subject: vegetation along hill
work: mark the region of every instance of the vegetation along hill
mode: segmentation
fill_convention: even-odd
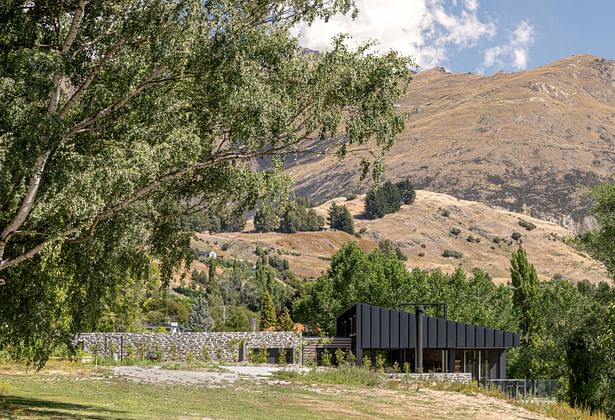
[[[418,73],[400,107],[410,115],[406,128],[391,151],[385,156],[386,178],[396,181],[409,176],[417,187],[489,204],[552,221],[575,230],[593,225],[593,221],[589,214],[590,202],[586,194],[590,186],[606,181],[615,171],[615,62],[586,55],[569,57],[545,66],[519,73],[498,73],[488,76],[473,74],[452,74],[438,68]],[[350,156],[341,163],[329,156],[318,156],[290,164],[290,172],[294,179],[297,192],[317,200],[326,200],[358,188],[357,157]]]
[[[531,217],[491,207],[480,203],[458,199],[445,194],[419,190],[415,202],[411,205],[404,205],[399,212],[386,215],[383,219],[369,220],[362,218],[364,195],[350,200],[338,197],[319,206],[316,211],[325,217],[331,202],[346,205],[354,217],[355,228],[360,238],[340,231],[302,232],[293,234],[275,233],[254,233],[250,222],[242,233],[197,234],[192,244],[193,248],[204,250],[215,249],[221,256],[256,261],[257,248],[288,259],[292,272],[301,277],[314,278],[329,267],[329,259],[346,241],[355,240],[366,251],[375,248],[381,240],[392,240],[408,258],[405,264],[410,268],[435,269],[451,272],[460,265],[469,270],[477,266],[489,273],[497,283],[506,283],[510,278],[508,271],[510,256],[520,242],[512,238],[516,231],[543,279],[561,277],[576,281],[588,280],[592,282],[607,281],[607,272],[601,264],[573,248],[566,241],[572,236],[571,232],[556,224]],[[443,256],[447,250],[450,257]]]

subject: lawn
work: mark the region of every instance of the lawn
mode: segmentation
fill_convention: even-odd
[[[459,418],[514,418],[541,419],[545,417],[502,400],[484,395],[475,395],[431,389],[403,389],[384,382],[376,386],[331,384],[300,380],[285,381],[278,378],[262,379],[248,378],[230,382],[199,384],[140,383],[119,377],[107,368],[97,368],[66,364],[51,364],[38,374],[15,365],[0,365],[0,417],[25,418],[153,419],[160,418],[287,419],[346,419]]]

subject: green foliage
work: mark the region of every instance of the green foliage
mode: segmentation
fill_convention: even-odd
[[[385,363],[385,355],[380,352],[379,351],[376,355],[375,360],[375,367],[377,372],[380,373],[384,373]]]
[[[281,154],[302,154],[330,138],[339,139],[338,157],[343,158],[347,150],[372,141],[378,149],[388,150],[404,126],[405,114],[394,106],[406,92],[412,61],[394,52],[375,54],[366,45],[350,48],[342,35],[324,53],[307,55],[290,31],[299,23],[354,10],[352,1],[267,1],[243,7],[227,1],[111,0],[102,2],[14,2],[0,9],[0,96],[4,100],[0,115],[0,273],[4,286],[0,286],[0,348],[41,363],[58,341],[70,342],[72,333],[96,328],[101,309],[120,294],[128,277],[145,282],[151,257],[160,262],[161,278],[166,283],[175,268],[190,261],[190,233],[182,228],[182,217],[192,205],[208,214],[218,214],[229,205],[238,216],[261,200],[287,196],[290,180],[283,174]],[[381,164],[364,156],[361,173],[381,174]],[[255,158],[273,156],[272,165],[259,165]]]
[[[518,222],[519,225],[528,231],[534,230],[536,227],[536,225],[523,219],[519,219]]]
[[[408,271],[403,262],[396,258],[387,258],[378,249],[369,254],[364,253],[355,242],[349,242],[343,246],[339,252],[332,257],[331,266],[327,272],[321,276],[309,290],[293,302],[293,313],[297,320],[309,327],[318,325],[328,334],[335,334],[335,317],[349,307],[358,302],[393,308],[399,307],[402,302],[424,301],[447,302],[450,318],[462,322],[475,323],[496,328],[511,329],[515,327],[512,311],[512,293],[507,287],[494,285],[488,275],[479,270],[474,270],[472,275],[467,275],[460,268],[450,275],[438,271],[430,272],[419,270]]]
[[[385,182],[382,187],[371,189],[367,194],[365,200],[365,213],[366,217],[372,219],[384,217],[387,214],[395,212],[400,209],[402,200],[400,192],[398,187],[390,182]]]
[[[283,365],[287,363],[287,350],[283,348],[279,348],[278,351],[276,361],[277,364]]]
[[[266,289],[262,296],[261,302],[261,306],[259,322],[259,326],[260,330],[266,330],[273,327],[274,329],[277,325],[277,319],[275,309],[271,295]]]
[[[289,202],[282,216],[278,230],[283,233],[293,233],[303,231],[320,231],[324,226],[324,218],[320,216],[312,209],[307,210],[306,206],[310,204],[303,200],[297,199]]]
[[[337,348],[334,353],[335,363],[338,367],[343,365],[347,363],[346,360],[346,354],[344,350]]]
[[[330,353],[328,349],[324,349],[320,354],[320,365],[324,367],[330,367],[332,363],[331,353]]]
[[[463,258],[463,253],[459,251],[447,249],[446,249],[442,252],[442,256],[446,258],[454,258],[459,259]]]
[[[541,297],[541,291],[536,270],[533,265],[529,263],[525,250],[521,247],[512,255],[510,268],[512,283],[514,288],[513,297],[513,306],[516,318],[518,322],[521,340],[523,346],[520,351],[520,357],[519,366],[523,366],[521,370],[524,377],[535,378],[537,367],[532,365],[537,361],[532,357],[532,351],[531,347],[538,333],[538,329],[540,312],[539,305]]]
[[[333,202],[330,207],[328,211],[328,218],[330,226],[333,229],[341,230],[350,234],[355,234],[354,223],[352,215],[344,205],[337,205]]]
[[[320,384],[333,384],[359,386],[367,386],[371,387],[380,384],[382,380],[381,376],[369,370],[360,368],[350,365],[341,365],[337,369],[317,370],[312,369],[307,372],[299,372],[292,370],[282,370],[274,373],[274,376],[280,380],[295,381]]]
[[[392,241],[388,239],[378,241],[378,248],[382,254],[388,257],[394,257],[402,261],[407,261],[407,256],[403,252],[399,246]]]
[[[254,218],[254,225],[256,232],[269,232],[274,231],[278,229],[280,225],[280,218],[275,208],[269,204],[264,203],[256,211]]]
[[[208,332],[213,330],[215,324],[210,312],[208,303],[203,296],[199,296],[192,308],[188,319],[187,326],[188,330],[194,332]]]
[[[590,194],[594,203],[592,211],[598,222],[598,227],[593,230],[579,236],[576,242],[579,247],[589,253],[596,259],[602,262],[606,267],[610,273],[611,277],[615,277],[615,241],[612,240],[615,236],[615,177],[611,182],[605,183],[595,187]]]
[[[402,202],[407,205],[413,203],[416,197],[416,193],[413,185],[409,179],[407,179],[396,183],[396,185],[400,194]]]
[[[364,354],[362,360],[362,368],[368,371],[370,371],[372,366],[372,362],[371,358],[368,354]]]
[[[522,235],[518,232],[517,233],[516,231],[511,234],[511,238],[516,241],[519,241],[521,239]]]
[[[284,307],[280,315],[278,324],[283,331],[292,331],[293,329],[294,323],[290,315],[289,309],[286,307]]]

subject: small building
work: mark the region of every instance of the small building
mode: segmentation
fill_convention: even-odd
[[[470,373],[474,379],[506,379],[506,350],[519,345],[519,334],[476,325],[462,323],[442,318],[425,316],[423,306],[418,306],[415,314],[361,303],[357,303],[337,317],[336,330],[336,338],[346,337],[350,339],[350,349],[356,357],[356,362],[359,366],[367,353],[373,361],[377,352],[385,352],[388,363],[393,364],[396,360],[400,366],[409,363],[411,371],[419,373],[435,372]]]

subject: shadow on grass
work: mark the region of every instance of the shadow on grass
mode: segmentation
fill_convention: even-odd
[[[32,398],[26,398],[15,396],[7,395],[2,398],[11,411],[28,416],[33,415],[51,418],[68,418],[93,419],[126,418],[126,412],[124,411],[110,409],[94,405],[61,402],[57,401]]]

